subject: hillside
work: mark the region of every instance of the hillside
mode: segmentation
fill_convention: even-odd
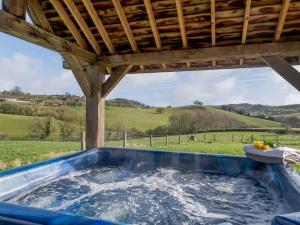
[[[257,104],[241,103],[243,104],[230,104],[226,105],[214,106],[212,107],[223,109],[227,111],[244,112],[245,114],[258,115],[272,116],[281,115],[286,115],[300,112],[300,106],[299,104],[291,105],[273,106]]]
[[[149,129],[153,129],[159,126],[167,125],[169,117],[174,113],[182,110],[187,108],[180,107],[176,108],[166,108],[162,113],[158,113],[155,108],[136,108],[122,107],[106,106],[106,128],[113,128],[114,126],[121,125],[127,128],[135,128],[143,132]],[[28,128],[33,121],[37,117],[17,115],[0,114],[0,133],[13,134],[16,136],[27,136],[29,131],[28,132]],[[230,112],[228,112],[218,109],[208,107],[204,107],[206,110],[211,111],[210,110],[221,114],[225,114],[230,117],[234,118],[241,122],[245,123],[248,127],[259,128],[263,128],[280,127],[282,123],[261,119],[245,116]],[[66,107],[67,114],[75,114],[79,117],[84,117],[85,113],[85,107]],[[57,131],[59,120],[54,120],[54,126]],[[76,131],[79,131],[79,121],[76,127]]]

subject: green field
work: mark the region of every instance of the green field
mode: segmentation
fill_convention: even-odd
[[[149,129],[168,124],[168,118],[173,114],[183,109],[181,108],[169,108],[165,109],[162,113],[157,113],[155,108],[144,109],[136,108],[118,107],[106,106],[106,127],[109,128],[113,127],[117,123],[121,123],[127,128],[135,128],[143,132]],[[4,133],[10,136],[19,137],[24,137],[29,135],[29,127],[37,117],[4,114],[0,114],[0,133]],[[206,107],[206,109],[224,114],[234,118],[244,123],[249,127],[264,128],[274,128],[282,126],[279,122],[270,121],[241,115],[212,108]],[[84,118],[85,112],[85,107],[67,107],[67,113],[75,115]],[[53,120],[53,129],[56,133],[60,133],[59,132],[58,120]],[[79,121],[76,125],[76,134],[79,133],[80,128]]]

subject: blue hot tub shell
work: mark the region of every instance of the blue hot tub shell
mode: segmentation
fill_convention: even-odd
[[[78,170],[97,164],[101,166],[122,166],[134,171],[140,171],[143,169],[154,169],[160,167],[169,167],[230,175],[246,175],[269,185],[281,194],[283,198],[287,201],[291,209],[291,214],[281,215],[275,217],[272,222],[273,225],[293,225],[300,224],[300,206],[300,183],[296,180],[300,180],[300,176],[287,170],[283,165],[273,165],[260,163],[244,157],[193,153],[184,153],[165,151],[152,151],[129,149],[107,148],[102,148],[85,151],[67,156],[1,172],[0,177],[0,224],[36,224],[59,225],[73,225],[82,224],[86,225],[111,224],[116,224],[116,223],[104,220],[66,214],[62,214],[52,211],[5,203],[5,200],[17,193],[47,180]]]

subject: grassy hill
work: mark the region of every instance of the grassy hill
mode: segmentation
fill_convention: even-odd
[[[118,123],[122,123],[125,127],[130,128],[135,128],[143,132],[149,129],[152,129],[162,125],[167,125],[169,116],[176,112],[185,109],[180,107],[176,108],[167,108],[161,113],[156,112],[156,108],[132,108],[124,107],[106,106],[106,127],[111,127]],[[4,133],[15,136],[27,136],[29,133],[29,125],[37,118],[30,116],[13,115],[5,114],[0,114],[0,133]],[[235,113],[229,112],[214,108],[205,107],[205,109],[220,113],[236,119],[244,123],[249,127],[264,128],[280,127],[282,123],[261,119],[240,115]],[[68,113],[72,114],[76,114],[80,116],[84,117],[85,113],[85,107],[67,107]],[[59,132],[58,120],[53,120],[53,126],[56,131]],[[79,122],[76,127],[76,131],[79,131]]]

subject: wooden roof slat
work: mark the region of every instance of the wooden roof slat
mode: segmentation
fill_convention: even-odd
[[[215,29],[216,25],[216,13],[215,0],[211,0],[210,10],[211,12],[211,40],[212,46],[215,46],[216,44],[216,27]],[[216,61],[213,60],[212,62],[212,66],[216,66]]]
[[[99,55],[101,54],[101,50],[96,40],[82,16],[80,12],[76,6],[73,0],[64,0],[64,2],[70,11],[74,18],[77,23],[81,29],[87,39],[96,53]]]
[[[130,44],[132,49],[135,52],[139,52],[137,44],[135,40],[132,32],[128,22],[124,11],[120,2],[120,0],[112,0],[113,3],[118,16],[125,32]]]
[[[246,0],[245,7],[245,13],[244,17],[243,26],[242,37],[241,44],[246,44],[246,40],[247,36],[248,27],[250,16],[251,4],[251,0]],[[240,65],[243,65],[244,61],[244,59],[240,59]]]
[[[176,0],[176,7],[178,18],[180,30],[183,46],[184,48],[188,48],[188,42],[186,33],[185,22],[184,15],[183,11],[182,0]],[[190,63],[188,61],[187,63],[187,67],[190,67]]]
[[[282,6],[279,17],[275,32],[274,39],[274,41],[279,41],[280,39],[284,24],[289,7],[290,3],[290,0],[283,0],[282,5]]]
[[[128,39],[131,47],[134,53],[139,52],[139,50],[136,42],[130,27],[128,22],[124,11],[122,6],[120,2],[120,0],[112,0],[113,3],[118,16],[125,32]],[[143,65],[139,65],[141,70],[143,71],[144,70],[144,66]]]
[[[88,47],[87,43],[80,33],[76,26],[65,10],[60,0],[49,0],[52,5],[55,9],[66,26],[75,39],[79,46],[85,49],[88,49]]]
[[[150,0],[144,0],[144,4],[146,9],[148,18],[150,23],[151,29],[155,40],[156,46],[158,50],[162,50],[162,46],[160,37],[156,23],[154,14],[151,2]],[[162,64],[163,69],[166,70],[167,68],[165,64]]]
[[[82,1],[86,8],[97,29],[103,40],[110,53],[111,54],[115,54],[116,52],[114,48],[107,32],[100,18],[91,1],[92,0],[82,0]]]

